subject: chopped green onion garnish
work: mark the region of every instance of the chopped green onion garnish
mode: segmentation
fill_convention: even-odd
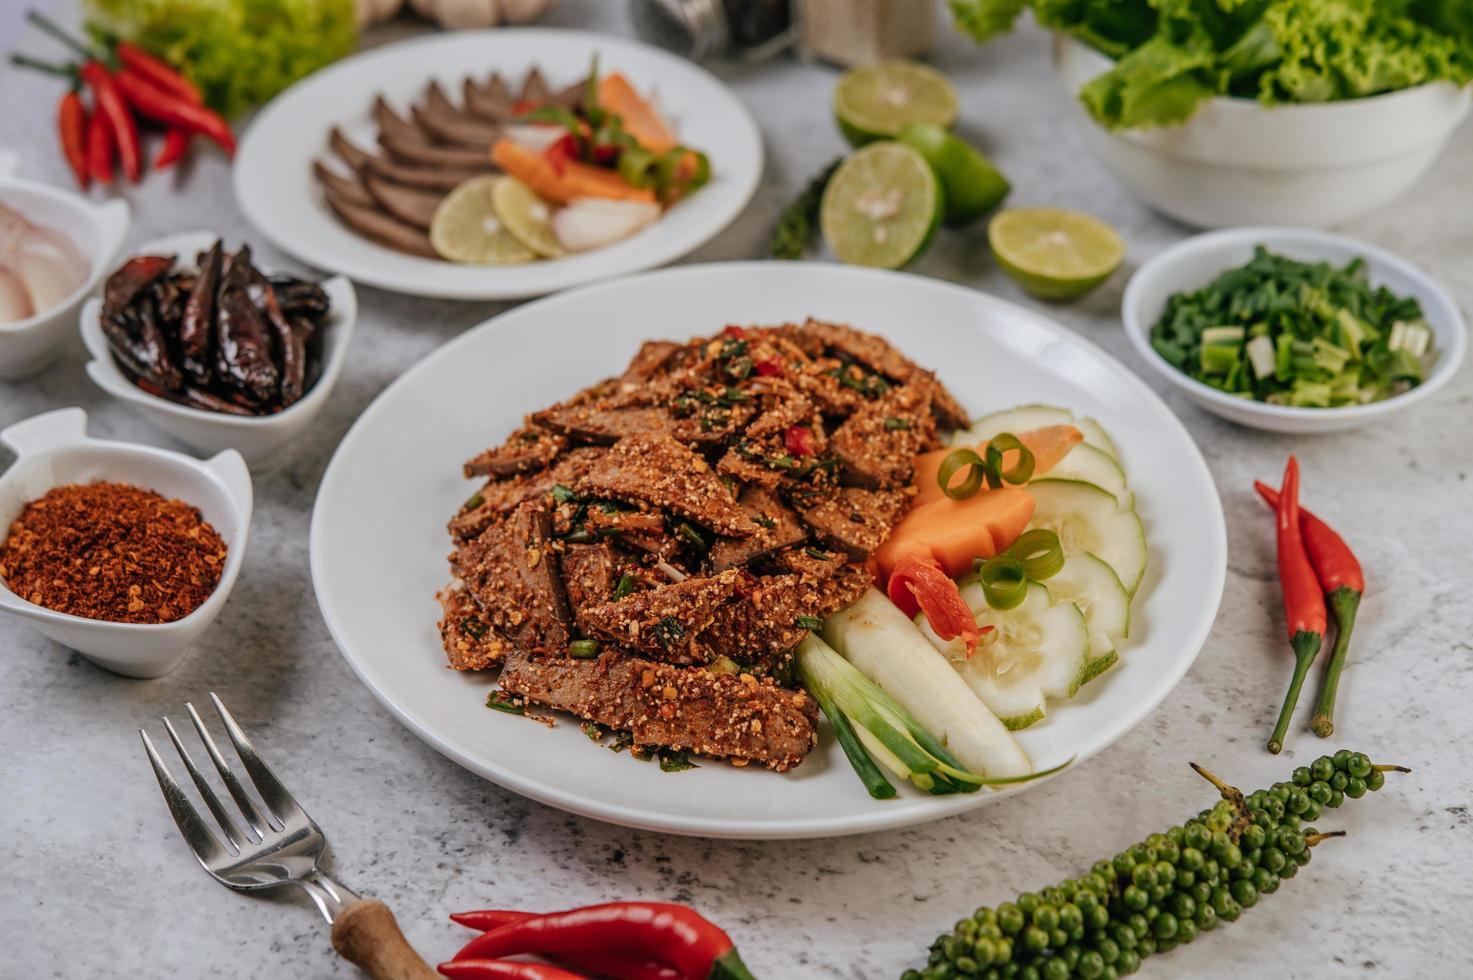
[[[1024,484],[1032,477],[1035,467],[1035,459],[1031,451],[1013,433],[1001,433],[990,440],[987,447],[984,468],[987,481],[994,489],[1001,488],[1005,483]],[[1001,469],[1004,454],[1010,451],[1018,451],[1018,459],[1012,468],[1005,471]]]
[[[685,749],[674,750],[670,749],[661,749],[658,754],[660,769],[665,772],[677,772],[699,767],[695,763],[691,762],[689,756],[689,751]]]
[[[953,451],[944,458],[938,470],[937,481],[944,494],[954,500],[968,499],[980,490],[984,481],[986,467],[981,457],[973,450],[966,448],[960,448]],[[952,477],[962,468],[967,468],[967,474],[961,483],[955,486],[951,484]]]
[[[498,690],[491,693],[486,702],[487,707],[510,714],[519,715],[526,715],[526,706],[524,701],[505,691]]]
[[[637,578],[633,573],[625,572],[621,576],[614,590],[612,598],[615,602],[632,594],[637,583]]]
[[[462,512],[468,512],[476,509],[483,505],[485,501],[483,495],[477,492],[465,501],[461,509]]]
[[[591,659],[597,657],[600,651],[600,642],[592,639],[579,639],[571,642],[568,647],[568,653],[574,659]]]
[[[804,554],[816,560],[827,561],[833,557],[832,553],[812,546],[808,546],[803,549]]]
[[[884,426],[887,431],[906,430],[911,429],[911,423],[908,419],[897,417],[886,417],[884,420]]]
[[[576,495],[572,489],[562,484],[555,484],[552,489],[551,493],[555,502],[560,504],[569,502],[576,499]]]
[[[1060,541],[1056,532],[1042,528],[1036,528],[1024,532],[1009,550],[1010,555],[1018,561],[1026,578],[1032,581],[1043,581],[1055,575],[1063,568],[1065,560]]]
[[[999,555],[984,561],[978,570],[978,578],[986,600],[992,608],[1000,610],[1012,609],[1021,604],[1026,596],[1028,581],[1021,561],[1008,555]]]
[[[823,625],[822,619],[809,615],[801,615],[795,618],[795,624],[797,627],[811,631],[816,631],[821,629]]]
[[[685,522],[680,522],[676,528],[676,537],[695,548],[706,548],[706,543],[704,537],[691,525]]]

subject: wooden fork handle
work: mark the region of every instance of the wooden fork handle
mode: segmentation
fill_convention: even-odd
[[[358,966],[374,980],[439,980],[439,974],[418,955],[406,940],[389,908],[378,900],[366,899],[347,906],[334,921],[331,932],[332,945],[341,956]]]

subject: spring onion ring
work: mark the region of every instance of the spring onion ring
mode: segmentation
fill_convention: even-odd
[[[978,578],[986,600],[993,609],[1003,610],[1014,608],[1022,603],[1027,594],[1028,580],[1021,561],[1007,554],[999,555],[982,562],[978,570]]]
[[[942,462],[937,473],[938,484],[945,495],[954,500],[964,500],[970,498],[982,488],[986,472],[986,466],[980,456],[973,450],[966,448],[959,448],[950,453]],[[956,472],[965,467],[969,471],[961,484],[952,487],[951,480]]]
[[[995,489],[1002,488],[1006,482],[1017,485],[1026,483],[1033,475],[1035,468],[1035,459],[1031,451],[1012,433],[1001,433],[990,441],[986,449],[986,460],[984,467],[988,484]],[[1005,471],[1001,468],[1005,452],[1018,451],[1019,457],[1013,467]]]
[[[1007,553],[1019,562],[1027,579],[1034,581],[1043,581],[1055,575],[1063,568],[1065,560],[1058,535],[1053,531],[1041,527],[1023,532]]]

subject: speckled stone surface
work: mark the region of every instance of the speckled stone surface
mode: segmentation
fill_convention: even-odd
[[[888,978],[921,961],[932,938],[970,910],[1052,882],[1205,805],[1210,792],[1185,766],[1195,759],[1247,787],[1281,778],[1327,745],[1298,728],[1281,759],[1261,748],[1288,673],[1267,515],[1249,489],[1252,477],[1274,477],[1290,449],[1300,453],[1312,502],[1353,538],[1372,579],[1338,713],[1345,742],[1417,769],[1375,798],[1327,815],[1319,825],[1349,830],[1267,906],[1142,969],[1150,977],[1448,977],[1473,975],[1473,956],[1462,929],[1473,915],[1473,785],[1466,748],[1473,743],[1473,604],[1473,522],[1466,511],[1473,458],[1473,371],[1422,408],[1359,432],[1302,440],[1235,428],[1202,413],[1152,380],[1195,435],[1221,488],[1230,536],[1228,587],[1213,635],[1181,685],[1140,726],[1086,764],[1034,792],[920,829],[828,841],[734,845],[636,832],[574,817],[519,798],[460,769],[401,728],[354,677],[322,625],[310,588],[306,536],[315,489],[335,444],[368,402],[407,366],[503,306],[421,301],[363,289],[363,316],[346,371],[320,422],[284,466],[258,479],[252,539],[238,587],[218,623],[179,670],[159,681],[128,681],[103,672],[9,617],[0,621],[0,975],[11,977],[319,977],[355,975],[331,953],[322,921],[301,898],[247,899],[212,884],[194,864],[169,821],[137,743],[136,727],[218,691],[331,836],[334,867],[349,884],[387,901],[428,959],[446,958],[466,936],[443,913],[484,905],[544,908],[633,896],[693,903],[737,935],[749,964],[764,978]],[[936,58],[963,93],[962,130],[985,146],[1016,184],[1012,202],[1069,205],[1101,214],[1127,238],[1132,266],[1187,233],[1133,203],[1086,152],[1048,67],[1046,38],[1031,30],[981,50],[951,37]],[[780,205],[842,147],[826,110],[834,70],[786,62],[720,70],[760,121],[768,146],[765,184],[746,214],[690,262],[759,256]],[[1473,305],[1473,130],[1465,126],[1435,169],[1404,201],[1346,230],[1398,252],[1440,277],[1466,309]],[[292,267],[238,213],[223,160],[201,151],[181,182],[163,176],[126,192],[137,209],[130,242],[200,226],[252,240],[267,267]],[[37,381],[0,386],[0,425],[63,405],[85,406],[96,434],[161,444],[168,440],[91,385],[78,351]],[[0,67],[0,144],[23,150],[25,176],[65,182],[50,130],[56,85],[17,73]],[[942,236],[916,270],[1029,303],[990,263],[980,230]],[[1129,268],[1084,302],[1052,313],[1142,373],[1115,315]],[[550,22],[627,34],[623,3],[563,0]],[[19,41],[19,5],[6,5],[0,36]],[[43,3],[70,21],[72,4]]]

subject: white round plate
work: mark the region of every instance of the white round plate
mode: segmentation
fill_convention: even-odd
[[[371,50],[314,73],[282,93],[258,114],[241,142],[234,166],[235,193],[246,218],[277,246],[315,267],[347,275],[357,282],[411,295],[464,300],[519,299],[663,265],[699,247],[728,225],[749,202],[761,175],[763,155],[760,133],[748,111],[718,79],[688,61],[639,43],[574,31],[518,28],[444,33]],[[536,64],[556,89],[586,75],[596,54],[601,72],[621,71],[640,92],[653,92],[682,142],[706,153],[712,164],[712,181],[635,236],[608,247],[573,256],[506,267],[470,266],[406,255],[377,244],[346,227],[329,209],[310,170],[315,158],[333,159],[327,145],[329,129],[336,124],[361,148],[376,148],[371,109],[377,92],[403,114],[433,78],[457,101],[465,75],[481,78],[494,69],[515,79]]]
[[[873,831],[936,819],[990,802],[998,792],[932,798],[904,785],[890,802],[870,799],[824,725],[819,748],[786,775],[710,761],[677,775],[591,744],[573,719],[561,719],[554,729],[483,707],[492,678],[448,670],[437,633],[435,592],[448,580],[446,520],[475,487],[460,475],[461,462],[509,434],[526,414],[622,370],[642,340],[715,333],[727,324],[775,324],[812,315],[883,334],[920,364],[934,368],[969,411],[977,415],[1029,402],[1055,403],[1098,418],[1118,444],[1146,527],[1150,559],[1120,663],[1019,738],[1040,769],[1075,756],[1077,765],[1124,734],[1166,696],[1195,659],[1217,612],[1226,572],[1226,536],[1221,504],[1202,457],[1180,422],[1140,380],[1097,348],[1037,313],[972,290],[914,276],[829,265],[767,262],[687,266],[576,290],[504,313],[446,345],[405,373],[372,403],[343,440],[322,480],[310,529],[313,582],[327,625],[350,664],[380,700],[411,730],[454,761],[516,792],[567,810],[620,824],[684,834],[740,838],[803,838]]]

